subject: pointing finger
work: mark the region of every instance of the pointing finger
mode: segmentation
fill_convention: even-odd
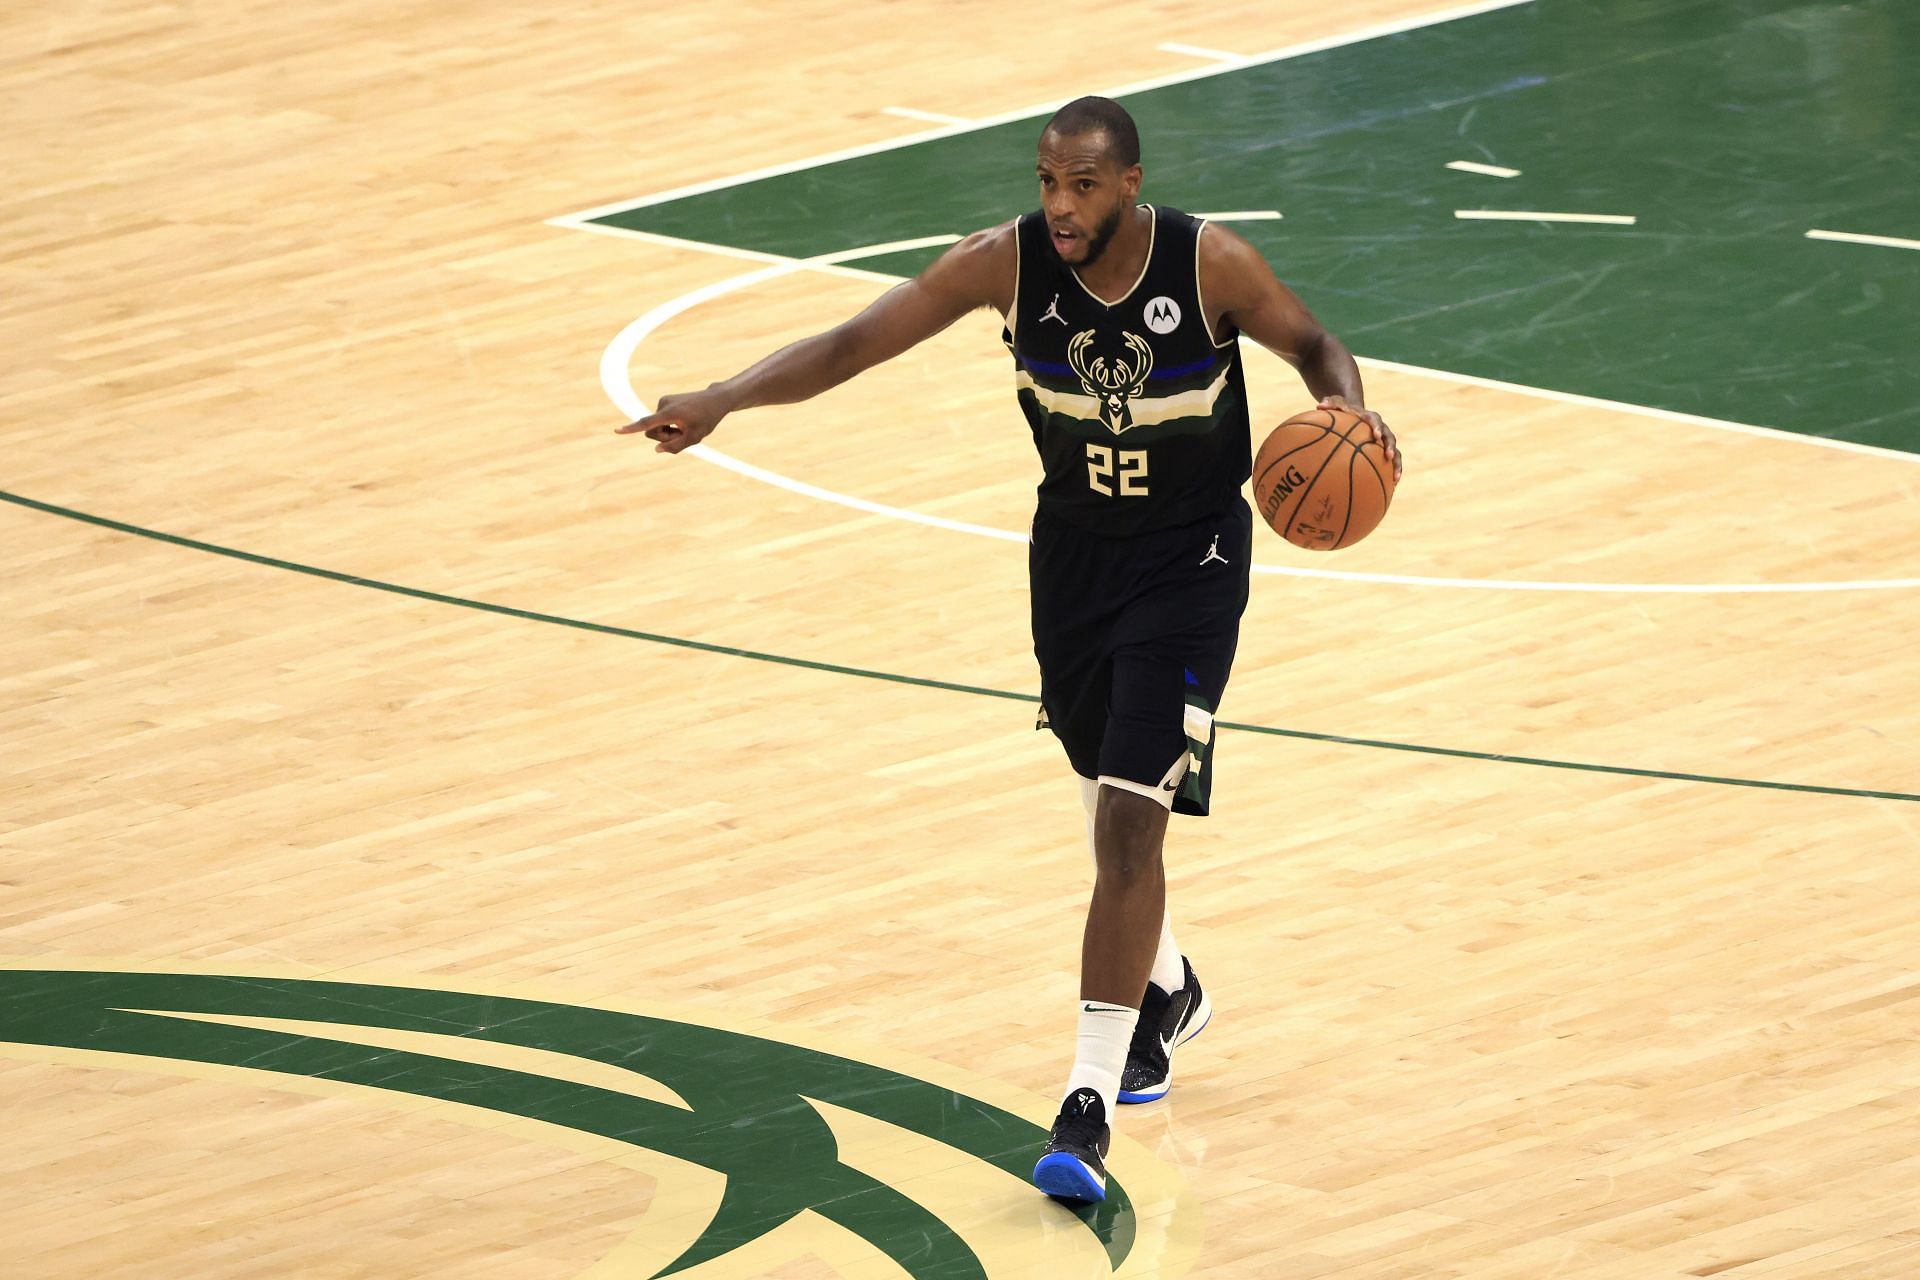
[[[663,422],[663,416],[659,410],[640,416],[637,420],[615,430],[617,434],[628,434],[645,431],[649,434]]]

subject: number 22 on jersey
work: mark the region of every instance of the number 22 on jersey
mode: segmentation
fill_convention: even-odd
[[[1116,450],[1110,447],[1088,443],[1086,447],[1088,478],[1091,490],[1107,496],[1147,496],[1148,462],[1146,450]]]

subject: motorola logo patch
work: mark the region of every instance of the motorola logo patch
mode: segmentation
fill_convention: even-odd
[[[1147,303],[1143,314],[1144,322],[1156,334],[1168,334],[1178,327],[1181,319],[1181,310],[1177,303],[1169,297],[1158,296]]]

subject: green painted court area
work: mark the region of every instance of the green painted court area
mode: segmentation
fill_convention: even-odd
[[[1920,250],[1807,239],[1811,229],[1920,240],[1920,5],[1910,0],[1536,0],[1528,4],[1125,96],[1142,129],[1147,199],[1194,211],[1280,210],[1284,220],[1236,223],[1332,330],[1368,357],[1920,452]],[[988,226],[1038,204],[1031,168],[1038,116],[613,213],[598,222],[729,246],[801,256]],[[1457,209],[1632,215],[1633,226],[1459,220]],[[931,258],[930,250],[860,264],[907,275]],[[1447,169],[1450,160],[1520,169],[1511,180]]]
[[[615,1011],[450,991],[244,976],[6,969],[0,1003],[0,1042],[58,1046],[320,1079],[477,1108],[597,1135],[724,1174],[726,1187],[704,1230],[658,1276],[690,1269],[752,1243],[803,1212],[817,1213],[885,1252],[911,1280],[988,1280],[972,1247],[944,1220],[895,1187],[841,1163],[836,1137],[814,1103],[830,1103],[928,1138],[1024,1182],[1043,1129],[999,1108],[881,1067],[718,1028]],[[680,1105],[555,1077],[479,1063],[459,1055],[465,1044],[489,1041],[627,1069],[667,1084]],[[1106,1201],[1075,1210],[1116,1269],[1127,1259],[1136,1239],[1135,1210],[1117,1180]],[[437,1037],[449,1056],[356,1043],[353,1028],[381,1028]],[[338,1029],[343,1038],[220,1022],[221,1016],[314,1022]]]

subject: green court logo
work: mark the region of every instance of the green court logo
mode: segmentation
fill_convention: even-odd
[[[0,970],[0,1042],[89,1050],[278,1072],[462,1103],[578,1130],[690,1162],[725,1176],[719,1205],[699,1238],[654,1275],[671,1275],[738,1250],[809,1210],[869,1241],[917,1280],[987,1280],[980,1258],[952,1227],[901,1191],[842,1163],[834,1135],[816,1104],[847,1109],[938,1141],[1007,1173],[1008,1198],[1038,1196],[1025,1182],[1047,1131],[1006,1110],[886,1068],[743,1033],[657,1017],[516,998],[396,986],[238,976],[46,970]],[[525,1071],[462,1060],[451,1041],[446,1056],[354,1043],[353,1027],[465,1038],[556,1053],[636,1073],[671,1089],[686,1106]],[[1116,1271],[1134,1247],[1135,1216],[1124,1187],[1113,1182],[1106,1202],[1078,1214]],[[249,1019],[308,1023],[300,1031],[245,1025]],[[315,1022],[341,1028],[339,1040],[310,1033]]]

